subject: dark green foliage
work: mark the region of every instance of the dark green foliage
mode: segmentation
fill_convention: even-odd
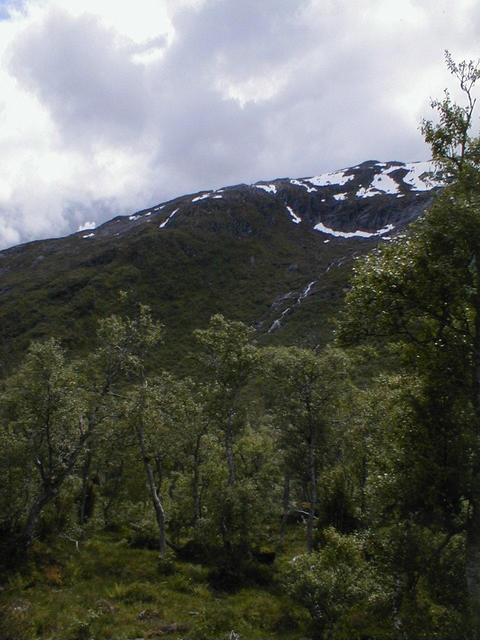
[[[371,255],[356,270],[340,337],[345,343],[360,338],[374,340],[397,355],[399,376],[382,379],[386,388],[396,386],[395,393],[388,392],[385,416],[380,416],[376,445],[381,455],[372,470],[377,481],[370,485],[374,521],[387,554],[377,551],[396,580],[394,603],[398,625],[407,635],[417,633],[417,629],[429,630],[429,637],[451,637],[455,628],[467,624],[467,637],[477,639],[480,635],[480,571],[478,437],[480,430],[480,210],[479,206],[480,170],[479,140],[470,133],[475,102],[471,91],[480,77],[479,67],[473,63],[455,64],[447,53],[447,65],[458,80],[466,100],[465,107],[453,104],[447,92],[444,100],[432,103],[439,114],[440,124],[424,123],[424,132],[436,158],[454,181],[438,198],[423,219],[415,223],[407,240],[395,242]],[[453,566],[442,558],[451,556],[450,544],[465,545]],[[457,593],[437,590],[442,581],[459,581]]]

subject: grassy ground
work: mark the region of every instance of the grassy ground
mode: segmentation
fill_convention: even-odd
[[[304,638],[307,633],[308,619],[306,612],[283,595],[276,579],[269,587],[248,587],[229,594],[212,591],[207,582],[208,569],[202,565],[178,562],[168,568],[161,566],[155,551],[130,548],[125,541],[103,535],[80,545],[78,552],[72,542],[65,541],[53,551],[39,545],[34,549],[31,562],[23,572],[11,577],[0,593],[1,620],[0,633],[1,640],[120,640],[153,639],[164,637],[175,639],[209,640],[233,638],[266,640],[271,638],[289,640]],[[280,558],[280,565],[287,560]]]

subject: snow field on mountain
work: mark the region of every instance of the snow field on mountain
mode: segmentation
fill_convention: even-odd
[[[276,194],[277,192],[277,187],[273,184],[263,185],[265,184],[256,184],[252,186],[261,189],[269,193]]]
[[[307,178],[306,177],[306,181],[316,186],[320,187],[337,185],[342,186],[355,177],[352,174],[346,175],[344,170],[340,170],[342,171],[338,171]]]
[[[287,206],[286,207],[294,223],[297,224],[301,222],[301,218],[296,214],[295,213],[291,207]]]
[[[330,228],[326,226],[320,222],[314,226],[314,229],[321,232],[335,237],[348,239],[349,238],[359,237],[360,238],[369,238],[382,235],[394,229],[394,226],[390,224],[386,225],[385,227],[374,232],[369,232],[358,230],[351,232],[344,232],[335,230]]]
[[[168,216],[166,220],[159,225],[159,228],[164,228],[167,224],[174,216],[179,210],[179,208],[177,208]]]

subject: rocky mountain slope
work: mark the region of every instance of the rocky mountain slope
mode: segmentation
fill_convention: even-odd
[[[436,190],[442,187],[442,178],[431,163],[409,163],[368,161],[354,167],[314,177],[294,179],[284,178],[186,195],[127,216],[117,217],[95,229],[82,231],[64,238],[33,242],[0,252],[0,325],[2,366],[7,369],[32,339],[52,334],[59,335],[68,346],[80,351],[91,345],[97,318],[138,302],[148,303],[166,328],[163,352],[152,355],[164,366],[175,366],[191,345],[191,330],[206,323],[215,311],[256,326],[260,341],[316,345],[329,339],[333,318],[341,302],[353,259],[380,243],[390,241],[429,206]],[[128,292],[127,302],[121,300],[120,291]]]

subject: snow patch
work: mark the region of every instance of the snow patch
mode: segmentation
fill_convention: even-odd
[[[135,221],[141,217],[142,216],[136,215],[132,215],[127,218],[131,221]]]
[[[287,206],[286,207],[291,217],[293,222],[296,224],[300,223],[302,219],[295,213],[291,207]]]
[[[403,182],[409,185],[415,191],[427,191],[437,187],[441,187],[445,185],[445,181],[441,179],[441,175],[433,161],[420,162],[406,163],[402,168],[406,169],[408,172],[403,178]]]
[[[387,174],[398,169],[398,166],[394,166],[381,173],[375,175],[368,188],[362,187],[356,192],[356,196],[360,198],[372,197],[381,194],[396,195],[400,192],[396,181]],[[377,163],[379,167],[386,165]]]
[[[399,167],[393,167],[382,173],[375,176],[371,184],[371,187],[377,190],[390,195],[398,194],[399,191],[397,182],[387,174],[395,170]]]
[[[342,193],[338,194],[335,194],[333,197],[335,200],[340,201],[346,200],[348,195],[347,193]]]
[[[425,161],[427,162],[397,163],[387,168],[387,163],[375,163],[381,170],[376,174],[368,187],[362,187],[355,192],[357,197],[362,198],[373,197],[380,194],[396,195],[398,197],[404,197],[405,194],[400,193],[399,186],[399,182],[388,175],[401,169],[407,172],[402,179],[404,184],[409,185],[413,191],[428,191],[436,187],[440,187],[445,184],[440,173],[436,168],[435,163],[431,161]]]
[[[177,208],[168,216],[166,220],[159,225],[159,228],[164,228],[167,224],[179,210],[179,208]]]
[[[389,224],[385,227],[374,232],[367,232],[358,230],[351,232],[347,232],[337,231],[326,226],[322,223],[319,223],[314,226],[314,229],[321,232],[335,237],[344,238],[351,238],[355,237],[368,238],[382,235],[394,229],[393,225]]]
[[[309,178],[304,179],[313,185],[321,187],[326,186],[337,185],[342,186],[355,177],[352,175],[346,175],[344,169],[339,171],[333,172],[316,176]]]
[[[266,192],[275,194],[277,193],[277,189],[276,185],[272,184],[266,184],[268,185],[260,184],[259,184],[252,185],[259,189],[265,190]]]
[[[224,198],[223,197],[223,195],[214,195],[212,194],[218,193],[218,194],[222,193],[221,191],[217,192],[218,191],[214,191],[212,192],[208,192],[196,197],[192,199],[192,203],[198,202],[209,198],[218,199]]]
[[[316,188],[306,184],[305,183],[295,179],[290,179],[290,183],[296,186],[302,187],[306,189],[308,193],[312,192],[316,192],[317,190]]]
[[[360,187],[362,188],[358,189],[355,195],[356,197],[361,198],[373,197],[374,196],[379,195],[379,192],[375,190],[372,190],[371,187],[366,188],[364,187]]]
[[[192,203],[193,203],[209,198],[211,195],[211,191],[200,196],[198,196],[192,199]]]
[[[95,234],[93,233],[89,233],[91,234],[83,235],[82,238],[90,238],[95,236]]]

